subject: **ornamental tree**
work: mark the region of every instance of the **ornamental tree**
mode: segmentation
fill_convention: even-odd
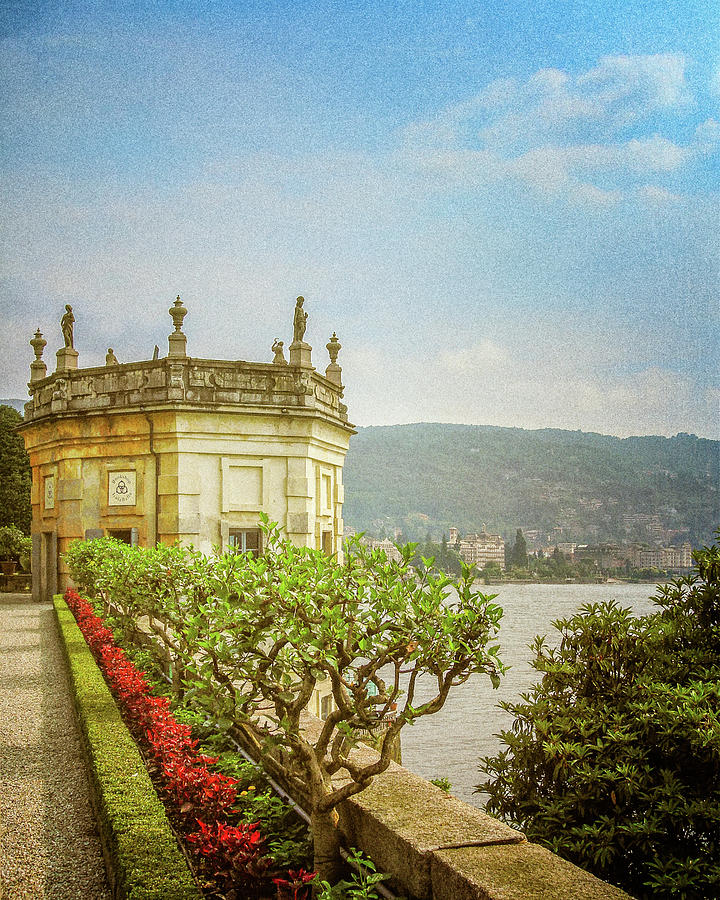
[[[229,553],[211,560],[181,548],[117,548],[117,557],[88,550],[94,560],[83,568],[83,548],[70,551],[88,586],[94,572],[107,604],[120,611],[130,631],[147,618],[153,620],[152,635],[163,659],[180,672],[186,701],[202,708],[219,727],[237,729],[248,749],[295,794],[308,799],[314,844],[315,866],[322,880],[336,881],[340,871],[337,805],[369,785],[373,777],[388,768],[401,728],[441,709],[451,689],[477,673],[486,675],[495,688],[504,669],[494,640],[502,613],[493,598],[474,591],[472,571],[466,567],[458,580],[433,572],[433,560],[424,559],[421,572],[410,565],[415,546],[404,547],[401,562],[389,561],[383,551],[370,551],[355,542],[344,565],[318,551],[295,547],[264,519],[266,552],[260,556]],[[317,685],[328,683],[335,707],[318,727],[308,729],[306,708]],[[380,725],[384,726],[375,757],[355,752],[360,740]],[[434,684],[433,696],[421,703],[416,697],[419,679]]]
[[[578,615],[554,623],[562,638],[556,650],[548,647],[543,638],[536,638],[534,666],[542,680],[517,703],[500,704],[516,717],[511,729],[500,734],[507,747],[494,757],[485,758],[480,767],[489,779],[479,787],[490,794],[487,810],[522,828],[530,838],[640,897],[710,898],[720,895],[720,549],[717,545],[695,553],[697,572],[658,588],[658,612],[638,619],[614,602],[584,606]]]

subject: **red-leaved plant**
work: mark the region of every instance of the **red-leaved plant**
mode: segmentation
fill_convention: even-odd
[[[312,889],[311,884],[317,877],[317,873],[313,872],[308,872],[304,869],[296,870],[289,869],[287,873],[287,878],[277,877],[272,880],[278,888],[278,900],[310,900]]]
[[[237,780],[209,769],[217,760],[200,752],[188,726],[178,722],[170,710],[169,699],[163,696],[154,696],[144,675],[115,643],[112,632],[95,613],[91,604],[69,588],[64,597],[121,708],[129,728],[156,766],[163,789],[182,823],[188,843],[203,862],[204,868],[217,882],[224,894],[238,887],[248,888],[267,874],[273,860],[265,852],[265,840],[256,823],[228,824],[221,819],[232,813],[236,798]],[[291,881],[277,879],[276,884],[292,884],[300,877],[304,884],[316,877],[301,870],[287,872]],[[286,895],[299,900],[306,894],[294,893]]]

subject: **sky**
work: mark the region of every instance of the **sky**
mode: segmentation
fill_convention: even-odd
[[[33,353],[28,343],[38,326],[48,342],[44,359],[53,371],[64,304],[73,304],[80,366],[101,365],[110,346],[121,362],[150,358],[156,343],[164,356],[172,323],[167,310],[178,293],[189,311],[184,325],[190,356],[271,361],[274,338],[290,343],[295,296],[304,295],[314,366],[325,371],[329,335],[337,331],[349,419],[359,425],[436,421],[536,428],[555,427],[620,435],[689,433],[720,438],[720,166],[720,5],[714,0],[592,0],[588,2],[429,0],[249,2],[40,2],[4,0],[0,10],[0,397],[24,397]]]

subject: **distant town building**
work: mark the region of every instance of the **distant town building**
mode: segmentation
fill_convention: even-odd
[[[604,570],[624,568],[628,560],[628,549],[614,544],[586,545],[584,544],[578,544],[574,553],[574,560],[577,561],[590,559],[594,561],[596,566],[600,569]]]
[[[625,514],[622,518],[623,526],[626,532],[630,535],[630,539],[641,540],[646,536],[650,540],[657,543],[662,543],[667,540],[667,533],[658,515],[640,514]]]
[[[692,567],[692,548],[688,542],[679,547],[632,547],[628,554],[631,565],[639,569],[649,568],[668,569],[686,569]]]
[[[449,546],[457,551],[461,559],[469,565],[473,565],[482,570],[489,563],[494,562],[504,568],[505,560],[505,543],[501,535],[488,533],[484,524],[481,533],[469,533],[460,539],[457,527],[450,528],[450,537]]]
[[[386,538],[381,540],[369,539],[363,539],[363,543],[371,549],[384,551],[388,559],[398,562],[402,561],[402,556],[400,552],[390,539]]]

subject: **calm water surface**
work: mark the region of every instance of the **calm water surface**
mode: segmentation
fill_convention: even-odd
[[[473,676],[468,682],[452,691],[442,711],[402,730],[403,764],[412,771],[428,779],[440,776],[448,777],[453,786],[452,793],[475,806],[483,807],[484,798],[473,790],[482,777],[478,771],[478,762],[481,756],[496,754],[502,745],[496,734],[510,727],[513,717],[496,707],[500,700],[516,701],[536,680],[536,675],[529,662],[532,656],[528,646],[537,634],[546,634],[550,644],[557,644],[559,635],[551,626],[552,621],[570,616],[584,604],[614,599],[637,614],[644,614],[657,609],[650,597],[656,592],[653,584],[548,585],[535,584],[487,586],[481,590],[498,594],[496,602],[504,609],[499,638],[502,661],[512,666],[497,690],[493,690],[487,677]],[[418,689],[419,700],[431,697],[432,685],[428,684],[426,694]]]

